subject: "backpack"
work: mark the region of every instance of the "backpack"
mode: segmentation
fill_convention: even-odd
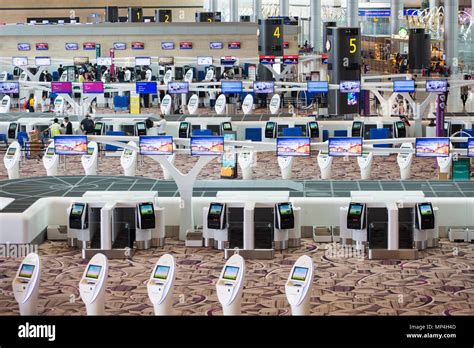
[[[91,134],[94,132],[94,123],[91,119],[87,118],[83,120],[83,127],[86,133]]]

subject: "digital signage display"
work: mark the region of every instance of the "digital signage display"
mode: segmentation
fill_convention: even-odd
[[[70,42],[65,44],[65,49],[69,51],[70,50],[78,50],[78,43],[74,43]]]
[[[224,151],[224,137],[201,137],[192,137],[190,142],[191,146],[191,156],[202,156],[211,155],[215,156],[219,155],[223,155]]]
[[[223,94],[229,94],[238,93],[242,93],[243,88],[242,85],[242,81],[221,81],[221,90]]]
[[[143,50],[145,45],[144,42],[132,42],[131,45],[132,50]]]
[[[115,50],[126,50],[127,45],[126,44],[125,42],[115,42],[114,45],[113,44]]]
[[[275,63],[275,56],[260,56],[259,58],[260,64],[267,65],[274,65]]]
[[[72,83],[70,82],[51,82],[51,89],[52,93],[60,94],[63,93],[72,93]]]
[[[241,42],[229,42],[228,45],[228,49],[240,49],[241,47]]]
[[[135,65],[138,66],[150,66],[151,64],[151,57],[136,57],[135,60]]]
[[[40,67],[41,66],[50,66],[51,64],[51,58],[49,57],[35,57],[35,65]]]
[[[329,145],[328,143],[329,151],[328,150],[329,156],[335,157],[354,156],[362,156],[362,150],[363,138],[329,138]]]
[[[139,94],[156,94],[157,92],[157,86],[156,82],[137,82],[136,85],[136,93]]]
[[[415,153],[417,157],[448,157],[450,152],[450,138],[416,138]]]
[[[83,45],[83,50],[94,50],[96,49],[96,45],[95,42],[84,42]]]
[[[297,65],[299,62],[299,56],[292,55],[288,55],[283,57],[283,64],[286,65]]]
[[[360,93],[360,81],[342,81],[340,84],[340,93]]]
[[[398,81],[394,81],[394,92],[405,93],[411,93],[415,92],[415,81],[413,80],[396,80]]]
[[[426,92],[438,92],[442,93],[443,92],[447,92],[448,86],[447,80],[427,80],[426,83]]]
[[[12,65],[15,66],[19,67],[23,66],[27,66],[28,64],[28,58],[26,57],[12,57]]]
[[[56,136],[54,139],[55,153],[59,155],[88,155],[88,146],[87,136]]]
[[[329,89],[329,85],[328,82],[324,81],[308,81],[307,84],[307,91],[310,93],[328,93]]]
[[[17,82],[0,82],[0,94],[18,94],[19,92],[19,83]]]
[[[174,57],[159,57],[158,62],[159,65],[162,66],[166,66],[173,65],[174,63]]]
[[[36,43],[36,50],[48,50],[49,48],[49,47],[48,43]]]
[[[470,157],[474,157],[474,138],[469,138],[468,141],[468,156]]]
[[[259,82],[254,82],[254,85],[253,90],[255,94],[273,94],[274,92],[274,82],[272,81],[265,82],[263,81],[257,81]]]
[[[83,93],[86,94],[100,94],[104,93],[104,86],[103,82],[97,81],[93,82],[84,82],[83,85]]]
[[[162,42],[161,45],[162,50],[173,50],[174,48],[174,42]]]
[[[221,42],[210,42],[210,49],[223,49],[223,43]]]
[[[193,47],[193,43],[191,42],[180,42],[179,45],[180,49],[183,50],[191,50]]]
[[[185,94],[189,93],[189,83],[187,82],[170,82],[167,87],[168,91],[168,94]]]
[[[287,137],[289,138],[277,138],[277,156],[290,157],[290,156],[299,157],[306,157],[310,156],[310,138],[293,138]]]
[[[18,51],[30,51],[31,47],[29,43],[18,43],[17,46]]]
[[[145,155],[173,155],[173,136],[141,136],[139,140],[140,154]]]
[[[226,57],[221,57],[221,65],[227,67],[229,67],[234,66],[237,60],[237,58],[236,57],[224,56]]]

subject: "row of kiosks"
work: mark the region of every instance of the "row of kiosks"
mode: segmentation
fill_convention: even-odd
[[[433,207],[430,202],[425,202],[412,204],[408,203],[404,203],[402,208],[398,208],[395,203],[388,202],[384,205],[379,202],[365,203],[351,202],[348,208],[341,210],[346,215],[341,217],[344,221],[341,225],[341,243],[348,244],[351,240],[356,242],[356,248],[363,251],[367,242],[370,249],[382,249],[395,250],[390,246],[394,241],[392,235],[395,231],[397,249],[410,249],[423,250],[429,247],[438,247],[439,235],[436,219],[438,209]],[[377,212],[373,214],[369,213],[370,208]],[[411,210],[407,215],[406,209]],[[410,221],[409,216],[415,217]]]
[[[87,315],[105,315],[105,297],[109,267],[108,258],[100,253],[93,256],[85,268],[79,284],[79,290],[81,298],[85,305]],[[154,308],[155,315],[174,315],[173,302],[174,285],[176,277],[176,263],[173,255],[165,254],[159,258],[154,267],[147,283],[147,290],[149,298]],[[242,256],[235,254],[228,259],[223,268],[216,284],[217,297],[222,306],[224,315],[240,315],[242,311],[241,307],[245,274],[245,261]],[[40,258],[36,253],[30,253],[21,263],[13,281],[13,289],[15,298],[19,305],[21,315],[38,315],[38,298],[41,272],[40,267]],[[285,286],[286,295],[293,315],[309,315],[311,295],[314,274],[314,265],[312,259],[305,254],[297,260],[291,270]]]
[[[4,164],[8,174],[8,179],[18,179],[20,176],[20,172],[21,150],[21,146],[17,141],[13,141],[9,146],[4,157]]]
[[[217,135],[223,135],[229,132],[233,132],[232,123],[227,121],[226,122],[222,122],[218,124],[209,124],[203,125],[203,121],[201,118],[199,123],[194,124],[188,121],[184,121],[180,123],[178,131],[178,137],[182,139],[190,138],[192,135],[192,131],[196,129],[202,130],[206,129],[210,130]]]
[[[406,138],[408,134],[405,122],[401,120],[390,123],[388,125],[381,120],[376,119],[373,123],[366,125],[366,122],[362,121],[353,121],[351,127],[351,137],[360,137],[366,139],[370,137],[370,132],[369,134],[371,128],[387,128],[390,130],[392,138]]]
[[[319,139],[321,134],[320,129],[319,123],[316,121],[311,121],[304,124],[295,124],[295,128],[302,127],[302,136],[306,136],[312,139]],[[279,126],[283,126],[275,121],[269,121],[265,123],[264,136],[267,139],[276,139],[279,135]],[[288,126],[286,123],[284,126]]]
[[[229,228],[227,218],[228,212],[228,208],[239,207],[241,204],[235,202],[231,203],[212,202],[209,206],[203,209],[205,224],[203,234],[205,246],[212,247],[221,250],[225,249],[229,242]],[[299,216],[300,208],[294,208],[291,202],[277,203],[274,207],[275,214],[274,218],[275,222],[273,234],[274,239],[272,245],[274,249],[283,250],[293,246],[298,246],[300,239],[300,229]],[[254,216],[252,219],[248,214],[244,214],[244,221],[242,221],[242,233],[246,233],[247,229],[252,228],[253,224],[248,224],[246,219],[251,219],[255,224],[259,224],[258,218],[255,222],[255,209],[259,209],[254,206],[253,211]]]

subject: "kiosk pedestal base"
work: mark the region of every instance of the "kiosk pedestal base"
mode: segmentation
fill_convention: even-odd
[[[104,298],[97,298],[95,302],[92,304],[86,304],[86,311],[88,316],[100,315],[104,315],[105,313],[105,305]]]
[[[34,316],[38,315],[37,303],[37,299],[35,298],[30,298],[26,303],[20,304],[19,303],[20,315],[23,316]]]
[[[223,314],[227,316],[232,316],[241,315],[241,298],[236,298],[234,302],[230,305],[223,305]]]
[[[150,249],[152,242],[151,244],[151,240],[146,240],[142,241],[135,241],[135,245],[136,249],[141,250],[145,250]]]
[[[174,311],[172,307],[173,302],[172,297],[173,296],[168,296],[163,303],[154,305],[154,311],[156,316],[169,316],[174,314]]]
[[[214,247],[215,245],[215,240],[212,238],[204,238],[204,247]]]
[[[163,247],[165,244],[165,238],[152,238],[151,241],[151,247]]]
[[[277,250],[284,250],[288,249],[289,241],[287,240],[284,240],[280,241],[274,241],[274,249]]]
[[[310,315],[310,296],[307,297],[307,298],[301,305],[297,306],[291,306],[292,315],[295,316],[305,316]]]
[[[301,238],[292,238],[288,239],[288,246],[289,248],[293,248],[300,247],[301,245]]]

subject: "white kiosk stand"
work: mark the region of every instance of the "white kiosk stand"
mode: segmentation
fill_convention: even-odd
[[[212,80],[214,78],[215,72],[214,74],[214,69],[209,69],[206,74],[205,79],[204,77],[204,82],[208,82]]]
[[[236,254],[229,258],[221,272],[221,273],[216,285],[218,298],[223,308],[224,315],[241,315],[241,304],[245,271],[245,261],[240,255]]]
[[[291,307],[292,313],[294,315],[310,315],[310,307],[311,293],[313,282],[313,274],[314,270],[313,261],[308,255],[302,255],[293,266],[285,286],[285,290],[288,301]]]
[[[101,254],[96,254],[89,262],[85,270],[79,285],[79,289],[81,297],[86,306],[87,315],[104,315],[105,309],[105,296],[106,282],[108,274],[108,261],[105,255]]]
[[[4,82],[8,81],[8,75],[7,71],[4,71],[0,73],[0,82]]]
[[[293,157],[287,156],[279,156],[278,159],[278,163],[281,170],[282,178],[282,179],[287,180],[291,180],[292,174],[292,167]]]
[[[82,156],[81,161],[86,175],[97,175],[98,159],[98,144],[95,142],[89,142],[88,145],[88,154]]]
[[[20,177],[20,173],[19,166],[21,158],[21,146],[17,141],[13,141],[10,145],[7,150],[6,154],[4,157],[4,164],[7,170],[9,179],[17,179]]]
[[[136,174],[138,155],[137,151],[135,151],[128,149],[124,149],[120,160],[122,168],[123,168],[125,177],[126,176],[135,176]],[[131,140],[128,144],[128,145],[136,147],[136,143],[132,141]]]
[[[14,279],[12,286],[15,298],[19,305],[20,315],[37,315],[37,308],[40,277],[40,261],[39,256],[35,253],[29,253],[22,262]]]
[[[273,116],[274,115],[279,113],[281,102],[281,98],[279,94],[274,94],[270,101],[270,106],[269,104],[270,112]]]
[[[57,176],[58,174],[59,162],[59,157],[60,156],[55,153],[54,141],[52,141],[48,146],[46,150],[45,154],[43,157],[43,164],[46,170],[47,174],[47,176]]]
[[[54,103],[54,113],[57,115],[64,115],[65,111],[65,100],[63,96],[59,95],[55,98]]]
[[[250,94],[248,94],[244,99],[242,105],[242,110],[244,114],[244,115],[248,115],[252,113],[254,104],[254,97]]]
[[[448,157],[437,157],[437,165],[438,163],[440,173],[448,174],[448,177],[451,171],[451,167],[453,159],[453,156],[451,151]]]
[[[362,180],[368,180],[370,179],[371,171],[373,160],[373,152],[368,152],[370,153],[363,153],[362,156],[356,158],[360,169],[361,177]]]
[[[194,115],[197,112],[199,104],[199,98],[197,94],[193,94],[190,98],[188,102],[188,111],[190,115]]]
[[[170,115],[171,111],[172,103],[172,97],[168,94],[167,93],[161,102],[160,109],[162,114],[165,115]]]
[[[243,152],[239,153],[238,158],[238,163],[241,169],[242,173],[243,180],[252,180],[253,177],[252,168],[253,167],[255,162],[256,156],[255,152],[250,150],[247,152]]]
[[[333,157],[329,156],[329,154],[321,151],[318,154],[317,159],[318,165],[320,169],[321,175],[321,179],[326,180],[330,180],[332,175],[332,167]]]
[[[414,154],[413,153],[413,145],[410,143],[403,143],[400,148],[403,149],[409,149],[411,153],[399,153],[397,156],[397,162],[400,170],[400,174],[401,180],[409,180],[411,175],[411,166],[413,159]]]
[[[155,315],[173,315],[173,290],[175,279],[175,270],[176,266],[173,256],[169,254],[165,254],[158,260],[147,284],[148,295],[154,307]]]
[[[215,106],[215,110],[218,115],[221,115],[225,113],[226,107],[226,96],[223,94],[222,94],[217,98]]]
[[[0,106],[0,113],[9,113],[11,110],[11,100],[10,96],[6,95],[2,98]]]

